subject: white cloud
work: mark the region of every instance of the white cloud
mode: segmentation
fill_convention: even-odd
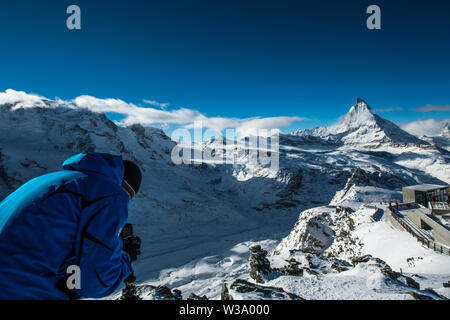
[[[12,104],[16,106],[13,108],[22,108],[20,107],[26,108],[35,106],[44,107],[47,105],[42,101],[46,98],[33,94],[28,94],[22,91],[16,91],[8,88],[5,92],[0,92],[0,105],[5,104]]]
[[[255,131],[260,130],[268,130],[277,129],[290,126],[292,123],[307,120],[306,118],[296,117],[267,117],[263,118],[259,117],[247,118],[242,119],[238,118],[233,118],[213,117],[209,118],[202,115],[195,120],[200,121],[203,127],[214,130],[219,131],[229,128],[235,129],[238,135],[242,135],[255,134]],[[184,126],[184,127],[189,129],[194,127],[194,123],[190,123]]]
[[[422,135],[431,136],[435,136],[440,134],[445,126],[450,123],[450,119],[437,120],[433,119],[429,119],[425,120],[422,120],[410,122],[405,124],[401,124],[400,127],[407,132],[416,136],[424,136]]]
[[[77,107],[89,109],[94,112],[111,113],[115,113],[123,115],[125,118],[119,123],[122,125],[130,125],[135,123],[139,123],[144,125],[165,124],[184,124],[197,118],[201,115],[198,111],[184,108],[169,111],[160,109],[139,107],[131,103],[124,102],[123,100],[117,99],[101,99],[90,96],[81,96],[74,99],[73,102]]]
[[[254,130],[268,130],[277,129],[290,126],[293,122],[302,121],[306,120],[306,118],[294,117],[267,117],[265,118],[258,118],[248,119],[243,121],[236,127],[236,131],[238,134],[245,135],[252,133],[255,134]]]
[[[234,128],[238,134],[246,134],[252,130],[269,129],[275,129],[290,126],[293,122],[306,120],[305,118],[295,117],[291,117],[243,118],[208,117],[196,110],[184,108],[173,110],[164,110],[139,107],[133,104],[116,99],[101,99],[89,96],[81,96],[73,100],[78,107],[86,108],[92,111],[99,112],[114,112],[125,116],[125,119],[119,123],[123,125],[130,125],[136,123],[146,125],[165,124],[163,125],[173,124],[180,125],[186,128],[193,128],[195,122],[201,122],[204,128],[221,131],[227,128]]]
[[[169,106],[169,103],[161,103],[155,100],[151,100],[143,99],[143,101],[144,103],[159,107],[164,110]]]
[[[440,111],[450,111],[450,105],[433,105],[430,104],[414,109],[414,111],[421,112]]]
[[[58,103],[74,108],[83,108],[94,112],[103,113],[116,113],[125,117],[117,124],[125,126],[137,123],[144,125],[175,125],[186,128],[192,128],[195,122],[201,122],[204,128],[220,131],[229,128],[235,129],[238,134],[246,134],[254,130],[267,129],[277,129],[289,126],[294,122],[306,120],[305,118],[297,117],[265,117],[241,118],[209,117],[194,109],[182,108],[171,110],[164,109],[170,104],[163,104],[156,101],[148,100],[144,100],[145,103],[159,107],[158,109],[150,107],[140,107],[132,103],[126,102],[120,99],[109,98],[105,99],[98,98],[86,95],[82,95],[70,101],[57,100]],[[8,89],[5,93],[0,92],[0,104],[9,103],[17,103],[18,107],[47,106],[43,101],[49,99],[32,94],[28,94],[24,92]]]

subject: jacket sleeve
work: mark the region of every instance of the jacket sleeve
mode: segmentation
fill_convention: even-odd
[[[122,281],[132,273],[131,260],[129,255],[122,250],[122,240],[119,235],[119,232],[126,222],[128,214],[128,203],[119,196],[112,196],[101,201],[85,226],[82,231],[80,249],[80,270],[81,288],[76,290],[75,293],[85,297],[100,298],[111,294],[121,285]]]

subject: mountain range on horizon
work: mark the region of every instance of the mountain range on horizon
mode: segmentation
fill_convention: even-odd
[[[174,110],[174,115],[169,113],[165,110],[152,109],[151,107],[142,107],[116,99],[103,99],[82,95],[72,100],[50,99],[37,95],[11,89],[8,89],[4,92],[0,92],[0,105],[13,105],[13,108],[42,107],[48,108],[61,107],[84,109],[99,113],[105,113],[109,118],[109,114],[126,114],[130,121],[120,121],[115,117],[111,119],[116,125],[123,126],[138,124],[145,126],[152,126],[149,117],[155,125],[160,124],[163,129],[168,126],[163,119],[175,115],[178,111],[183,114],[184,120],[175,119],[181,125],[188,114],[192,116],[193,121],[210,120],[204,115],[199,115],[195,110],[187,109]],[[339,134],[356,127],[366,120],[379,129],[380,133],[383,137],[378,137],[378,140],[387,139],[396,140],[395,136],[409,142],[418,142],[415,138],[442,136],[450,125],[450,119],[436,120],[432,119],[415,121],[401,124],[395,124],[375,114],[366,102],[361,98],[357,98],[356,104],[350,108],[346,115],[341,117],[337,124],[326,127],[321,126],[310,129],[300,129],[291,133],[298,135],[308,135],[322,137],[327,136],[327,139],[339,139]],[[212,117],[212,123],[222,120],[231,125],[233,121],[226,118]],[[147,117],[140,112],[151,110],[151,114]],[[399,127],[411,135],[410,137],[399,131],[397,127]],[[259,123],[254,122],[249,124],[258,129]],[[291,117],[292,121],[305,119],[299,117]],[[217,123],[220,128],[225,128],[223,124]],[[143,116],[141,124],[138,120]],[[387,131],[392,137],[386,136]],[[282,120],[278,125],[284,125]],[[256,119],[269,119],[257,117]],[[422,130],[417,130],[418,125]],[[289,117],[277,117],[286,118],[286,122]],[[424,130],[429,134],[423,134]],[[127,107],[131,111],[126,111]],[[433,130],[428,129],[433,126]]]
[[[325,274],[313,275],[318,286],[327,290],[315,290],[311,278],[291,278],[280,275],[273,279],[265,279],[267,283],[309,298],[308,289],[317,294],[317,298],[338,298],[343,279],[360,292],[362,298],[409,298],[405,287],[384,278],[373,278],[369,265],[347,266],[359,254],[376,254],[394,269],[426,274],[430,260],[437,261],[430,270],[437,276],[426,276],[431,287],[449,275],[445,267],[450,262],[447,258],[434,255],[382,223],[377,224],[370,219],[374,212],[364,206],[367,202],[385,199],[401,200],[401,187],[423,183],[450,185],[449,125],[437,137],[417,137],[403,130],[397,125],[375,114],[365,101],[359,97],[338,125],[280,134],[279,169],[273,172],[267,165],[255,165],[241,146],[230,148],[225,156],[232,157],[238,161],[219,164],[175,165],[171,159],[171,151],[176,145],[163,130],[138,124],[119,126],[102,113],[78,107],[66,101],[48,99],[15,91],[9,96],[0,96],[0,200],[26,182],[37,176],[60,169],[65,159],[79,152],[104,152],[118,154],[139,164],[143,172],[141,191],[130,204],[130,219],[143,242],[142,256],[135,264],[136,277],[143,286],[142,298],[158,298],[150,285],[163,285],[180,290],[185,294],[205,295],[210,299],[219,299],[222,281],[233,283],[240,279],[252,280],[248,263],[249,248],[256,244],[266,248],[271,264],[286,267],[284,260],[295,259],[309,265],[312,274],[323,267],[333,275],[328,278]],[[406,255],[397,261],[387,252],[374,248],[376,231],[382,236],[390,236],[410,244],[414,267]],[[289,253],[300,248],[309,248],[318,231],[329,234],[323,239],[324,251],[307,253]],[[204,149],[227,149],[222,139],[202,143]],[[348,278],[339,278],[338,269],[349,271]],[[354,220],[355,230],[348,229],[349,220]],[[230,293],[238,297],[240,292],[230,287]],[[330,268],[335,262],[340,268]],[[303,286],[295,286],[298,280]],[[439,289],[444,296],[447,291]]]

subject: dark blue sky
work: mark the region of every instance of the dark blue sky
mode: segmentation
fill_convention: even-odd
[[[112,97],[139,104],[145,99],[170,103],[170,108],[186,107],[195,109],[209,116],[240,117],[296,116],[322,120],[297,123],[294,127],[302,128],[330,124],[346,111],[360,95],[375,109],[397,109],[382,116],[399,123],[428,118],[450,118],[449,111],[420,113],[411,110],[428,104],[450,105],[450,2],[446,0],[410,1],[304,1],[224,0],[146,1],[16,0],[0,2],[0,91],[10,88],[32,92],[51,98],[71,99],[83,94],[104,98]],[[82,31],[69,31],[66,27],[66,7],[71,4],[80,5],[82,12]],[[382,15],[382,30],[371,31],[366,28],[366,8],[372,4],[380,5]]]

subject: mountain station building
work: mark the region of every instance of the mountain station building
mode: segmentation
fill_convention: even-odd
[[[429,208],[431,204],[436,202],[443,203],[447,203],[449,200],[449,190],[450,186],[447,185],[420,184],[422,185],[415,185],[402,188],[403,198],[403,203],[418,203],[424,206]]]

